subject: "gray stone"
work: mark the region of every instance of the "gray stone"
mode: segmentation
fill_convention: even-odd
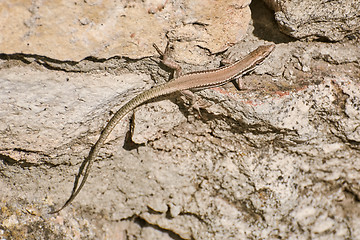
[[[189,103],[176,94],[155,100],[137,109],[133,123],[132,136],[125,137],[130,131],[128,118],[121,120],[97,157],[85,186],[72,204],[56,215],[47,214],[50,210],[63,204],[70,195],[79,167],[108,119],[122,105],[142,91],[169,78],[169,73],[152,58],[145,57],[140,59],[112,58],[102,61],[90,58],[78,63],[55,61],[30,55],[0,55],[0,239],[241,239],[350,239],[360,235],[359,201],[360,195],[360,92],[359,41],[353,40],[341,43],[299,42],[278,43],[275,50],[266,61],[243,79],[244,90],[240,91],[230,84],[197,92],[200,99],[213,104],[199,114],[188,110]],[[171,35],[188,28],[181,24],[168,33],[167,37],[180,36],[174,43],[174,57],[184,62],[184,71],[191,71],[215,67],[224,56],[205,54],[203,42],[187,38],[192,35]],[[229,48],[229,55],[238,58],[266,42],[260,39],[258,25],[268,27],[267,32],[280,36],[267,18],[263,22],[255,21],[244,41]],[[168,10],[162,8],[163,1],[154,1],[155,5],[146,5],[151,15],[164,14]],[[78,24],[87,27],[93,18],[82,16]],[[86,1],[76,3],[97,6],[101,1]],[[127,2],[135,8],[140,2]],[[197,27],[193,18],[189,18],[192,26]]]
[[[275,12],[275,18],[279,25],[282,32],[292,37],[299,39],[307,38],[308,39],[315,39],[335,41],[340,41],[347,37],[359,36],[360,27],[360,5],[358,0],[344,0],[338,1],[316,0],[294,0],[290,1],[282,0],[264,0]]]

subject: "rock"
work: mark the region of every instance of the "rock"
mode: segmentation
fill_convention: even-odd
[[[1,15],[0,22],[0,52],[8,54],[20,53],[30,55],[45,56],[53,60],[70,61],[79,61],[88,57],[93,57],[101,59],[119,56],[139,59],[148,56],[154,55],[153,42],[165,46],[166,34],[171,35],[171,40],[178,41],[186,41],[189,49],[195,49],[199,41],[201,47],[206,48],[213,52],[218,52],[226,49],[229,45],[237,42],[243,38],[246,32],[250,19],[249,0],[240,1],[234,0],[224,2],[212,1],[196,1],[186,0],[179,3],[164,0],[152,1],[117,1],[105,0],[103,1],[73,1],[69,2],[55,1],[1,1],[0,6]],[[188,51],[184,55],[190,55]],[[178,56],[183,55],[177,52]]]
[[[238,91],[230,85],[198,92],[202,99],[214,104],[201,112],[201,117],[186,118],[189,114],[185,103],[170,96],[177,105],[168,100],[158,99],[146,107],[140,107],[136,114],[135,134],[139,136],[154,121],[154,131],[144,133],[146,137],[140,139],[141,146],[131,149],[124,148],[124,137],[129,130],[127,119],[121,121],[97,157],[85,187],[72,204],[57,215],[48,215],[49,210],[62,204],[70,194],[75,174],[106,121],[116,109],[142,90],[150,87],[148,76],[138,73],[114,75],[105,72],[91,73],[72,73],[42,68],[19,63],[0,69],[1,125],[0,176],[0,220],[5,229],[0,236],[8,239],[16,235],[28,240],[32,235],[57,237],[65,235],[69,239],[95,239],[105,235],[142,236],[144,228],[149,236],[160,236],[164,239],[163,231],[187,239],[228,239],[234,236],[242,239],[277,238],[317,238],[321,237],[346,239],[359,234],[360,225],[357,199],[360,195],[359,176],[360,143],[359,75],[357,46],[351,44],[295,43],[279,44],[269,58],[251,74],[242,79],[251,90]],[[256,48],[252,43],[248,49]],[[149,109],[152,117],[148,121]],[[168,124],[174,118],[176,123]],[[162,131],[161,123],[167,131]]]
[[[132,133],[132,141],[137,144],[144,144],[157,138],[165,132],[167,132],[186,120],[183,114],[179,110],[179,106],[169,101],[163,101],[159,103],[150,103],[142,107],[135,112],[133,121],[134,129]],[[157,119],[156,122],[152,120]]]
[[[276,41],[276,49],[264,63],[242,78],[244,89],[240,91],[230,84],[197,92],[199,98],[213,104],[197,114],[187,110],[188,103],[176,94],[156,99],[137,109],[132,140],[138,142],[136,146],[129,146],[129,122],[127,118],[120,121],[96,158],[85,186],[70,206],[55,215],[48,213],[66,202],[74,185],[74,177],[105,124],[119,107],[138,94],[158,82],[163,82],[170,76],[164,67],[147,57],[135,60],[120,57],[100,60],[89,58],[78,63],[25,54],[0,54],[0,239],[200,239],[350,239],[360,235],[360,135],[359,42],[355,40],[341,43]],[[164,13],[188,19],[192,24],[178,24],[166,36],[174,41],[174,56],[185,61],[185,71],[208,69],[217,64],[227,53],[238,58],[262,44],[275,35],[280,36],[270,19],[255,20],[248,37],[240,44],[233,45],[226,54],[204,54],[217,51],[218,44],[211,45],[198,39],[209,25],[197,23],[197,18],[205,22],[210,13],[206,11],[200,17],[202,2],[187,2],[186,9],[198,9],[199,13],[195,21],[193,12],[184,13],[179,1],[127,1],[132,12],[141,6],[158,21]],[[99,10],[100,0],[86,0],[72,3]],[[83,15],[76,23],[82,26],[92,25],[93,18]],[[34,6],[45,4],[59,4],[55,2],[33,1]],[[265,16],[266,7],[252,16]],[[77,59],[67,48],[69,58]],[[84,56],[95,49],[85,49]],[[137,50],[136,56],[147,53]],[[259,35],[268,37],[259,41]],[[111,56],[104,49],[104,56]],[[266,25],[266,31],[258,27]]]
[[[299,39],[305,38],[310,39],[316,39],[334,41],[340,41],[347,37],[351,37],[356,34],[359,34],[360,16],[360,5],[358,0],[351,0],[333,1],[319,0],[315,1],[311,0],[294,0],[290,1],[282,0],[264,0],[275,12],[275,18],[279,25],[282,32],[292,37]]]

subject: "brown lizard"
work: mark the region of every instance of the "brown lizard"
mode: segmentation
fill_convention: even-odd
[[[57,213],[70,204],[79,193],[86,181],[90,171],[93,162],[104,143],[111,132],[120,120],[128,113],[140,105],[154,98],[176,92],[186,92],[190,90],[197,90],[215,87],[222,85],[250,71],[259,64],[263,62],[270,53],[274,50],[275,46],[274,44],[260,46],[240,60],[233,63],[227,66],[215,69],[193,72],[181,75],[181,68],[174,62],[168,58],[168,54],[169,44],[168,44],[164,53],[154,44],[155,48],[162,58],[162,63],[171,68],[175,69],[174,78],[168,82],[154,87],[139,94],[124,105],[115,113],[102,131],[97,141],[90,151],[88,156],[83,163],[79,171],[78,176],[75,181],[73,189],[70,197],[60,209],[50,212],[53,213]],[[85,168],[85,172],[79,186],[78,182],[80,177],[84,170]]]

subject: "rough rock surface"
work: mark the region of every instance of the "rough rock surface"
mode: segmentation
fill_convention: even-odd
[[[294,0],[290,1],[284,0],[265,0],[270,7],[275,10],[275,18],[279,25],[282,32],[297,39],[303,38],[312,39],[326,39],[332,41],[337,41],[342,40],[345,38],[353,38],[360,35],[360,5],[358,0],[338,0],[334,1],[320,0]]]
[[[8,54],[20,53],[44,56],[56,60],[79,61],[87,57],[104,58],[119,56],[139,59],[153,54],[152,43],[158,43],[165,44],[166,36],[172,40],[186,40],[182,46],[176,50],[180,52],[198,45],[212,52],[224,51],[228,45],[240,41],[244,36],[250,20],[249,0],[239,0],[213,1],[209,0],[199,1],[186,0],[176,1],[163,0],[129,1],[98,0],[74,1],[21,1],[11,0],[0,2],[0,52]],[[194,58],[198,60],[201,53],[193,52]]]
[[[359,239],[360,231],[360,65],[359,41],[354,40],[342,43],[292,42],[278,31],[269,11],[258,1],[251,5],[253,20],[245,40],[229,49],[230,56],[239,57],[265,43],[261,38],[277,43],[276,49],[264,63],[243,79],[244,90],[238,91],[231,84],[198,92],[200,98],[213,104],[199,114],[189,110],[187,101],[179,94],[158,99],[140,107],[128,118],[121,121],[102,149],[83,190],[71,205],[56,215],[47,214],[50,210],[60,206],[69,196],[80,165],[108,119],[121,105],[140,92],[169,77],[169,73],[149,57],[136,60],[116,58],[100,61],[91,58],[78,62],[65,62],[25,55],[1,55],[0,68],[0,239],[7,239]],[[205,65],[185,64],[185,71],[216,67],[223,56],[207,55],[203,52],[202,60]],[[176,51],[184,42],[174,42]]]

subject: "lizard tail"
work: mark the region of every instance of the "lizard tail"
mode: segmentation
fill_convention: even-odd
[[[51,211],[50,214],[57,213],[63,209],[71,203],[79,193],[83,187],[88,177],[94,160],[98,154],[101,148],[109,135],[118,123],[127,113],[149,100],[157,97],[163,95],[176,91],[168,88],[165,83],[152,88],[138,95],[132,99],[117,111],[109,121],[105,127],[102,131],[98,140],[93,146],[90,151],[87,157],[82,164],[77,175],[75,180],[73,189],[71,194],[69,198],[62,207],[57,210]],[[84,173],[83,177],[79,185],[79,183],[82,173]]]

